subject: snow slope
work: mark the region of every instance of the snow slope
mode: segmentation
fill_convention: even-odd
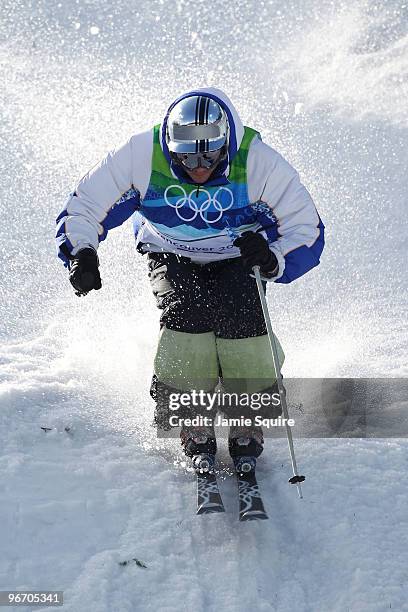
[[[289,287],[271,287],[268,297],[274,325],[287,354],[284,376],[407,377],[406,330],[407,71],[408,59],[407,8],[403,3],[300,1],[236,4],[154,0],[146,5],[126,2],[2,2],[0,60],[4,78],[0,90],[2,145],[0,160],[1,212],[0,347],[0,589],[64,589],[64,610],[83,612],[261,610],[287,612],[408,610],[407,561],[407,444],[405,439],[296,439],[299,468],[307,477],[301,502],[286,480],[292,474],[285,439],[268,440],[258,471],[270,521],[238,525],[235,486],[224,439],[220,451],[220,484],[227,511],[225,515],[194,517],[194,479],[184,462],[176,441],[157,441],[151,421],[153,407],[148,391],[159,319],[148,286],[144,260],[135,253],[129,224],[113,232],[100,249],[103,290],[79,300],[73,293],[53,250],[54,220],[74,182],[109,149],[157,120],[173,96],[193,85],[218,84],[228,92],[247,123],[255,127],[298,168],[317,203],[327,229],[327,246],[321,266]],[[405,409],[402,402],[385,411],[390,420]]]

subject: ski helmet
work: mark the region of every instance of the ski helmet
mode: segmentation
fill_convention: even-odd
[[[204,95],[195,95],[183,99],[176,103],[170,112],[167,121],[166,142],[171,154],[187,154],[210,153],[224,148],[224,159],[228,150],[229,128],[226,112],[216,101]]]

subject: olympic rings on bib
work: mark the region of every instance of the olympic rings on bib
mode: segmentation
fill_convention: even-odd
[[[232,191],[226,187],[219,187],[212,197],[209,191],[200,187],[199,192],[199,196],[195,200],[195,190],[188,195],[185,190],[181,185],[172,185],[167,187],[164,193],[164,200],[170,207],[174,208],[178,217],[185,222],[192,222],[199,215],[204,222],[211,224],[218,222],[221,218],[223,213],[231,208],[234,203],[234,196]],[[174,202],[170,201],[167,194],[170,189],[180,190],[180,197]],[[210,220],[206,218],[206,214],[211,205],[219,212],[215,219]],[[226,205],[217,198],[222,191],[226,192],[229,197],[229,201]],[[182,211],[183,207],[185,211],[191,210],[192,214],[189,218],[182,216]],[[199,198],[205,195],[204,201],[199,202]]]

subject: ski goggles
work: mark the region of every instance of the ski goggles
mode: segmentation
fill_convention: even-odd
[[[172,157],[176,163],[190,170],[193,170],[199,167],[209,169],[215,166],[221,159],[221,153],[222,149],[218,149],[218,150],[210,152],[196,153],[172,153]]]

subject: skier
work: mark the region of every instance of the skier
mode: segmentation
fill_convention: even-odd
[[[232,390],[236,384],[251,392],[272,391],[276,377],[257,288],[252,272],[253,266],[259,266],[265,291],[267,282],[290,283],[317,265],[324,245],[324,228],[309,193],[301,183],[297,172],[272,148],[263,142],[258,131],[243,125],[234,106],[222,91],[211,87],[186,92],[171,103],[161,124],[133,136],[120,148],[110,153],[80,181],[57,219],[57,243],[59,256],[69,270],[69,279],[79,297],[101,287],[97,249],[109,231],[132,216],[138,251],[147,255],[151,286],[161,312],[160,333],[154,365],[151,393],[156,402],[155,419],[160,428],[168,429],[170,394],[196,388],[213,391],[221,379]],[[235,463],[242,457],[258,458],[264,447],[261,427],[236,426],[229,431],[229,449]],[[184,427],[180,430],[184,452],[191,458],[206,456],[213,460],[217,448],[212,426]],[[284,354],[279,347],[281,363]]]

